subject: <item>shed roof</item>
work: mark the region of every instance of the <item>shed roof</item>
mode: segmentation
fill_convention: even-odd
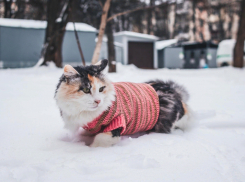
[[[129,36],[141,38],[153,40],[158,40],[159,38],[157,36],[146,34],[134,32],[128,31],[120,31],[122,32],[118,32],[113,35],[116,36],[121,36],[119,35]]]
[[[218,46],[218,44],[216,44],[211,41],[206,41],[208,42],[183,42],[179,44],[184,47],[186,49],[190,49],[205,48],[217,48]]]
[[[47,25],[47,22],[45,21],[32,20],[14,19],[0,18],[0,26],[11,27],[29,28],[36,29],[45,29]],[[91,32],[95,32],[97,31],[96,28],[93,27],[87,24],[83,23],[75,23],[76,29],[78,31]],[[69,22],[66,27],[66,30],[70,31],[74,31],[73,23]]]
[[[156,49],[159,50],[163,49],[164,48],[173,44],[177,43],[179,41],[176,39],[168,39],[170,40],[165,40],[157,41],[156,44]]]

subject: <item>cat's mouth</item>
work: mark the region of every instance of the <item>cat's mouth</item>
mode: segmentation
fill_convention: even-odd
[[[98,108],[99,105],[95,105],[90,107],[91,109],[95,109]]]

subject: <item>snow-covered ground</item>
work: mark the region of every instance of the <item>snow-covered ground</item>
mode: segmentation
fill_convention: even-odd
[[[7,70],[0,70],[0,182],[17,181],[43,182],[92,181],[161,181],[194,181],[205,182],[209,181],[220,182],[232,181],[237,182],[245,180],[245,70],[229,68],[198,70],[170,70],[166,69],[156,70],[141,70],[131,66],[118,66],[118,73],[108,75],[112,81],[120,81],[143,82],[152,79],[172,79],[185,86],[191,95],[189,104],[196,113],[198,124],[191,131],[185,132],[178,130],[171,134],[162,134],[154,133],[124,137],[119,144],[110,148],[90,148],[84,144],[92,138],[72,138],[63,127],[63,123],[53,98],[55,88],[59,78],[62,73],[62,69],[52,68],[38,68]]]

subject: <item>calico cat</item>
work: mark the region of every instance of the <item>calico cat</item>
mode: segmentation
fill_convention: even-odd
[[[161,133],[170,133],[173,129],[178,128],[184,129],[189,123],[190,117],[190,112],[186,103],[189,96],[186,90],[182,87],[171,81],[165,82],[158,80],[152,81],[145,83],[133,83],[125,82],[111,83],[102,72],[108,64],[108,60],[103,60],[95,65],[74,67],[67,65],[64,68],[64,73],[60,79],[55,92],[55,99],[58,106],[66,128],[75,133],[81,126],[90,133],[96,134],[93,143],[89,146],[94,147],[107,147],[115,144],[120,141],[120,135],[132,134],[141,131],[153,131]]]

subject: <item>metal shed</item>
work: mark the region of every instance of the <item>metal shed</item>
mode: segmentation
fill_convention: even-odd
[[[158,64],[159,68],[185,68],[189,69],[202,68],[213,68],[217,67],[216,60],[217,44],[215,44],[211,42],[187,42],[177,43],[177,41],[171,40],[165,40],[167,41],[160,42],[160,40],[157,44],[158,54]]]
[[[124,53],[123,58],[123,64],[133,64],[140,68],[144,68],[151,69],[156,68],[158,67],[157,58],[157,53],[156,44],[155,44],[158,39],[158,37],[151,35],[138,33],[134,32],[124,31],[123,32],[119,32],[114,34],[114,41],[117,42],[121,43],[123,46]]]
[[[6,19],[0,18],[0,62],[3,68],[11,68],[30,67],[35,65],[39,59],[42,47],[44,40],[45,33],[45,29],[47,25],[46,21],[23,20],[11,19]],[[68,22],[66,29],[63,45],[62,52],[63,50],[63,64],[69,64],[76,65],[81,64],[81,60],[74,34],[73,24]],[[76,23],[76,27],[86,62],[91,62],[92,57],[95,46],[95,41],[97,30],[93,27],[84,23]]]
[[[216,68],[217,66],[216,61],[216,57],[218,45],[208,41],[209,42],[205,42],[199,43],[200,42],[182,43],[181,46],[183,47],[184,51],[184,59],[185,61],[184,68],[205,68],[203,67]]]

